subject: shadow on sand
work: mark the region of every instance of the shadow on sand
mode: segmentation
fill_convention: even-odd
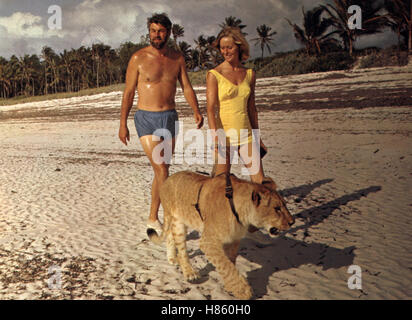
[[[274,272],[298,267],[302,265],[310,264],[322,266],[324,270],[352,265],[355,256],[354,251],[356,246],[350,246],[342,249],[333,247],[320,243],[309,243],[287,237],[287,234],[292,234],[299,230],[304,230],[306,236],[309,228],[320,223],[326,219],[338,208],[347,205],[350,201],[355,201],[367,196],[368,194],[380,191],[382,187],[376,186],[371,187],[359,190],[326,203],[319,206],[306,209],[295,215],[295,219],[302,219],[305,223],[300,226],[292,228],[281,237],[273,239],[271,244],[266,246],[258,245],[249,239],[245,239],[242,244],[242,248],[239,254],[250,261],[263,267],[248,272],[247,277],[249,282],[253,288],[256,298],[266,294],[269,278]],[[317,183],[283,191],[293,193],[298,191],[300,195],[303,191],[312,190],[316,187],[333,180],[322,180]],[[293,286],[296,284],[290,283],[283,284]]]

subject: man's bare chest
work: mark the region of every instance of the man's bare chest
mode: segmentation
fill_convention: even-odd
[[[148,61],[140,66],[139,71],[139,81],[146,82],[151,82],[156,83],[166,81],[164,82],[172,81],[176,81],[178,77],[179,73],[179,68],[175,60],[167,59],[160,60]]]

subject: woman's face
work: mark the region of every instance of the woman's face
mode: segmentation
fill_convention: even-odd
[[[225,36],[227,37],[223,37],[220,41],[220,51],[224,58],[226,62],[235,62],[239,61],[239,49],[233,38],[229,36]]]

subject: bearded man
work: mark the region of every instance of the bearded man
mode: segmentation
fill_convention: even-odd
[[[127,70],[125,87],[122,100],[119,133],[119,139],[126,145],[130,138],[127,121],[134,99],[136,88],[138,94],[137,111],[134,116],[134,121],[141,145],[150,162],[154,172],[154,177],[152,185],[150,214],[146,227],[161,231],[161,225],[158,219],[158,212],[160,204],[159,191],[160,187],[169,175],[170,160],[174,150],[178,127],[178,115],[175,109],[176,82],[179,81],[186,100],[194,112],[194,120],[199,130],[203,124],[203,118],[200,112],[196,96],[188,77],[184,58],[181,53],[168,46],[167,43],[171,33],[172,24],[167,15],[163,14],[155,14],[149,18],[147,23],[150,39],[150,45],[134,53],[129,62]],[[162,146],[162,152],[158,152],[160,143]]]

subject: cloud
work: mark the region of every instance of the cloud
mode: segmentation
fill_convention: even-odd
[[[14,12],[11,16],[5,17],[0,17],[0,26],[4,28],[8,32],[9,37],[13,37],[16,39],[42,38],[46,38],[54,36],[58,36],[60,34],[55,30],[49,29],[47,26],[46,19],[40,16],[33,15],[32,13],[26,12]]]
[[[42,19],[40,16],[36,16],[30,13],[21,12],[17,12],[8,17],[0,17],[0,25],[4,27],[7,31],[10,36],[19,37],[42,37],[45,32],[44,28],[41,24]]]
[[[138,20],[144,21],[146,15],[144,6],[140,4],[113,2],[99,0],[86,0],[74,7],[69,7],[64,9],[63,22],[63,29],[65,34],[77,39],[79,45],[89,45],[96,42],[103,42],[117,47],[121,42],[130,41],[138,41],[140,37],[138,34],[142,34],[146,32],[146,24],[139,26]]]
[[[17,45],[14,53],[24,49],[24,42],[27,48],[39,53],[44,45],[50,46],[58,52],[64,49],[78,48],[82,45],[88,46],[97,42],[102,42],[116,48],[122,43],[127,41],[138,42],[141,36],[147,35],[146,20],[153,12],[167,12],[173,23],[179,24],[184,27],[185,35],[180,41],[186,41],[194,47],[194,40],[201,34],[208,36],[217,35],[220,24],[224,22],[225,17],[234,16],[241,19],[247,26],[244,31],[248,33],[247,39],[250,40],[257,37],[256,27],[264,23],[278,33],[274,37],[275,45],[271,52],[288,51],[302,46],[296,42],[291,28],[284,18],[288,18],[296,24],[302,25],[302,5],[306,11],[321,3],[332,2],[328,0],[204,0],[200,1],[188,0],[141,0],[137,1],[123,0],[45,0],[40,2],[34,7],[26,0],[26,5],[22,8],[21,1],[1,0],[1,5],[8,1],[7,16],[0,16],[0,27],[7,31],[0,33],[0,55],[13,50],[13,45]],[[51,16],[48,12],[48,6],[55,3],[62,8],[62,30],[52,30],[48,28],[48,20]],[[260,56],[260,48],[251,42],[252,56]],[[390,35],[382,40],[386,42]]]

